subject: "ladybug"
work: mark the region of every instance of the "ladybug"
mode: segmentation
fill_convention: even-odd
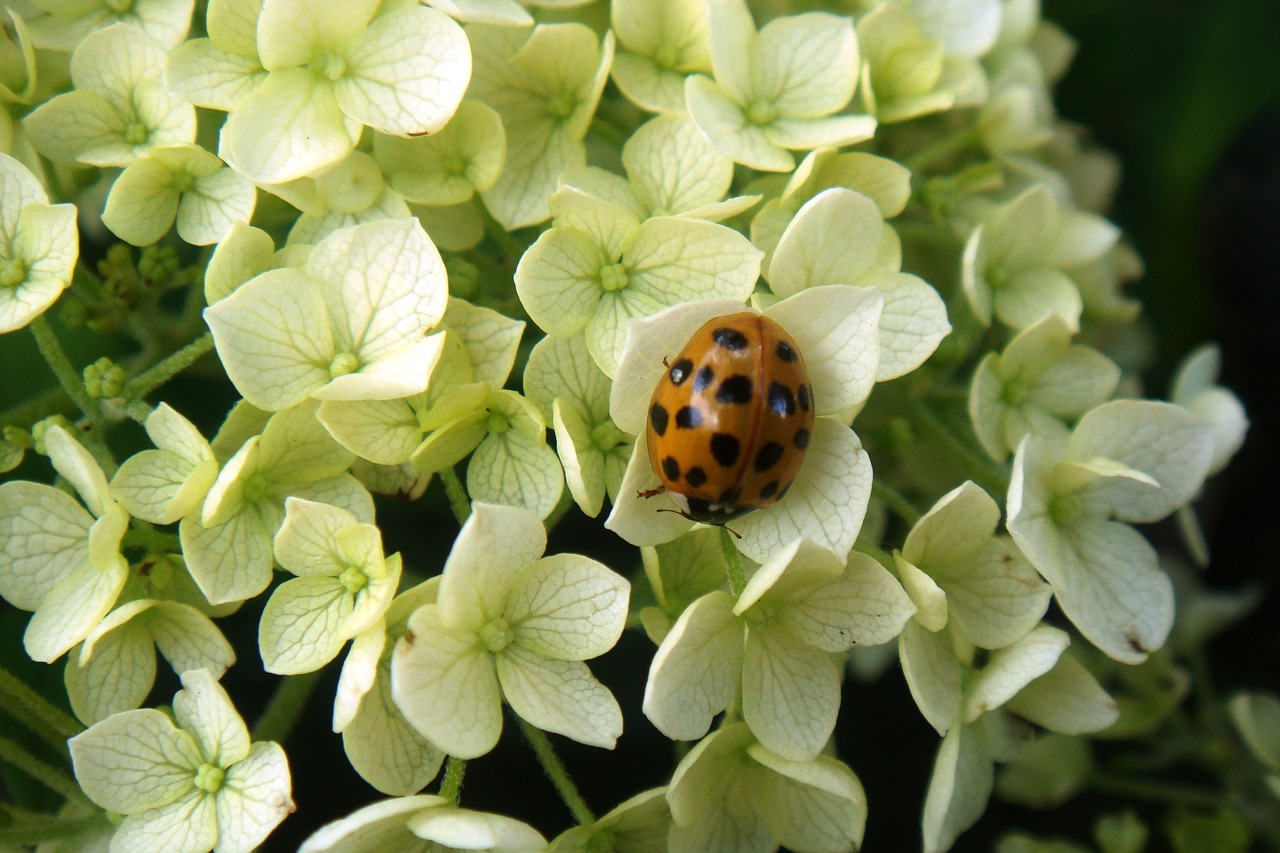
[[[667,369],[653,391],[645,430],[651,464],[662,485],[640,495],[644,497],[669,492],[683,516],[698,522],[722,524],[782,499],[801,467],[815,419],[811,385],[802,355],[793,338],[774,321],[759,314],[745,312],[711,319],[694,333],[673,361],[664,359]]]

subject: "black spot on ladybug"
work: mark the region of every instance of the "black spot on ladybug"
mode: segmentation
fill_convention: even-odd
[[[785,417],[794,415],[796,410],[796,400],[790,389],[785,385],[778,383],[772,383],[769,388],[769,407],[775,414]]]
[[[703,391],[711,385],[715,378],[714,370],[709,366],[703,366],[697,373],[694,378],[693,391],[699,393]]]
[[[740,487],[732,487],[722,492],[718,499],[718,503],[731,506],[736,505],[741,497],[742,491]]]
[[[669,420],[669,413],[661,404],[655,403],[651,406],[650,415],[650,421],[655,433],[659,436],[663,436],[667,428]]]
[[[795,447],[802,450],[808,447],[810,436],[808,429],[801,428],[796,433],[793,440]]]
[[[767,470],[774,466],[781,459],[783,452],[783,447],[779,444],[775,442],[768,442],[759,449],[754,462],[754,467],[757,472],[762,472]]]
[[[776,349],[776,355],[781,361],[788,362],[793,362],[797,360],[797,355],[794,349],[785,341],[778,341]]]
[[[712,436],[710,444],[712,455],[719,464],[724,467],[732,467],[737,463],[740,453],[740,441],[734,436],[727,433],[717,433]]]
[[[733,351],[740,351],[746,348],[748,344],[747,337],[741,332],[732,328],[722,327],[715,329],[712,333],[713,339],[717,345]]]
[[[685,382],[692,371],[692,363],[688,358],[678,360],[670,369],[668,375],[670,380],[674,385],[679,386]]]
[[[797,399],[800,409],[805,412],[809,412],[811,405],[811,400],[809,386],[802,384],[799,389]]]
[[[760,491],[760,498],[766,500],[772,497],[777,493],[779,485],[778,481],[774,480],[766,484]]]
[[[669,456],[662,460],[663,473],[669,481],[678,481],[680,477],[680,469],[678,461],[673,457]]]
[[[696,466],[689,469],[686,473],[685,478],[689,485],[695,488],[700,487],[705,484],[707,480],[707,476],[703,468]]]
[[[746,404],[752,399],[753,382],[748,376],[738,374],[724,380],[718,387],[715,398],[717,402],[724,404]]]
[[[678,429],[691,429],[696,428],[702,423],[702,413],[697,409],[689,406],[685,406],[678,410],[676,414],[676,424]]]
[[[782,487],[778,494],[778,500],[783,499],[789,490],[791,486],[794,481],[788,483]]]

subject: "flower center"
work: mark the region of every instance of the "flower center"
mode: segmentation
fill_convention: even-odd
[[[442,163],[447,173],[454,175],[461,175],[466,171],[467,161],[460,153],[453,152],[444,157]]]
[[[1002,397],[1007,404],[1016,406],[1025,401],[1029,395],[1030,391],[1028,387],[1022,382],[1009,382],[1004,388]]]
[[[487,430],[490,435],[501,435],[510,429],[510,420],[504,415],[497,412],[491,412],[488,418],[486,426]]]
[[[173,173],[172,178],[172,187],[176,192],[181,193],[188,192],[195,182],[195,177],[184,170]]]
[[[353,595],[359,592],[367,585],[369,579],[363,569],[357,566],[348,566],[339,576],[338,580],[348,593]]]
[[[1051,501],[1049,507],[1049,513],[1055,524],[1060,527],[1066,527],[1080,516],[1082,509],[1079,497],[1074,494],[1057,495]]]
[[[619,262],[602,267],[599,272],[599,279],[601,287],[607,292],[612,292],[620,290],[626,287],[629,281],[629,277],[625,265]]]
[[[143,122],[135,121],[127,124],[124,129],[124,140],[131,145],[139,145],[144,143],[148,140],[149,132],[147,127]]]
[[[557,118],[566,118],[573,112],[577,104],[577,99],[573,92],[565,90],[561,90],[549,95],[547,99],[547,112]]]
[[[764,101],[756,101],[748,106],[746,112],[746,117],[751,124],[758,126],[762,126],[770,124],[777,118],[777,112],[776,108],[772,103]]]
[[[330,51],[323,51],[313,59],[311,66],[316,73],[332,81],[340,80],[347,72],[347,64],[343,57]]]
[[[24,260],[20,258],[0,259],[0,287],[13,287],[25,281],[29,270]]]
[[[116,15],[122,15],[128,13],[133,8],[133,0],[105,0],[104,4]]]
[[[261,501],[266,496],[269,489],[269,484],[266,478],[260,473],[255,473],[246,479],[243,489],[243,494],[244,498],[247,502],[254,503]]]
[[[661,69],[667,70],[673,69],[680,58],[680,51],[677,46],[668,42],[661,45],[652,53],[652,58],[655,64]]]
[[[221,788],[224,778],[224,771],[215,765],[208,763],[201,765],[197,771],[194,783],[197,788],[208,793],[215,793]]]
[[[489,653],[498,653],[504,650],[511,642],[514,635],[507,621],[501,617],[496,617],[480,628],[478,634]]]
[[[609,419],[595,427],[590,434],[593,445],[601,451],[607,453],[626,439],[626,435]]]
[[[348,352],[339,352],[332,360],[329,370],[331,378],[335,378],[352,373],[360,367],[360,362],[358,358],[355,354]]]

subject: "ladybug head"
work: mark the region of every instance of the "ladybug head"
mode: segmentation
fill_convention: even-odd
[[[714,503],[705,499],[691,498],[676,492],[668,492],[676,505],[681,515],[696,522],[719,525],[723,525],[746,514],[753,508],[734,504]]]

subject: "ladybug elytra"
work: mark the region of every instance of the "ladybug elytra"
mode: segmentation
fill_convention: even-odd
[[[811,385],[802,354],[791,336],[767,316],[746,312],[714,318],[698,329],[673,360],[663,360],[667,368],[652,395],[646,425],[649,458],[663,488],[642,495],[669,492],[683,516],[699,522],[721,524],[782,499],[793,481],[805,456],[815,417]]]

